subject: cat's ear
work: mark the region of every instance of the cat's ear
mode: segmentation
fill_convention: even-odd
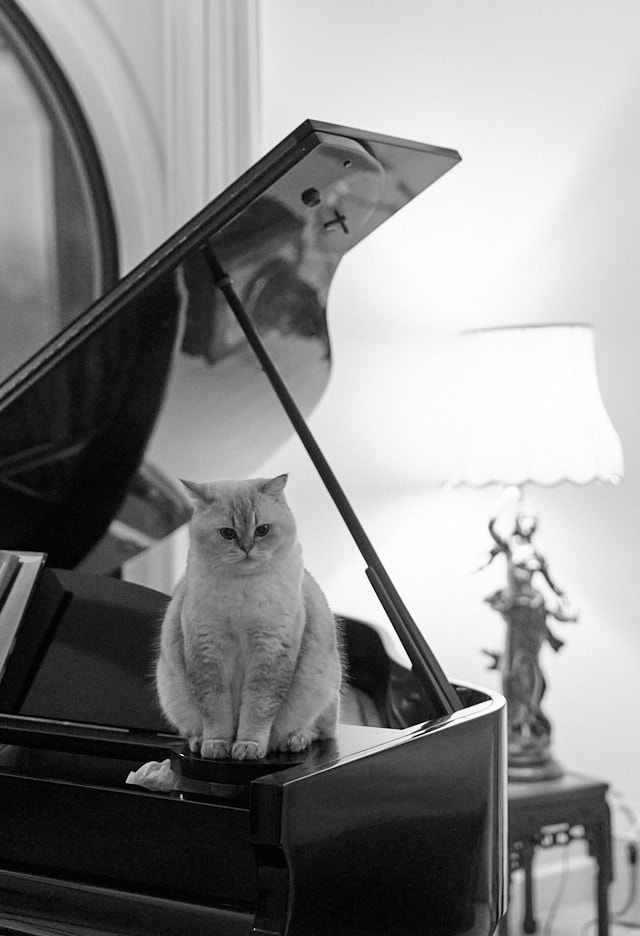
[[[288,478],[288,474],[281,474],[267,481],[261,488],[261,492],[274,496],[280,494],[283,490],[286,484]]]
[[[186,489],[192,499],[197,503],[203,503],[211,499],[207,495],[207,489],[206,485],[182,479],[180,479],[181,482]]]

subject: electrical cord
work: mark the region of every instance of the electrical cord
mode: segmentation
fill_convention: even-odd
[[[615,922],[619,923],[621,922],[619,918],[625,916],[634,904],[638,893],[638,874],[636,868],[638,860],[638,847],[636,842],[629,842],[627,846],[627,865],[629,872],[629,888],[627,898],[622,907],[611,915],[610,919]],[[625,925],[640,927],[640,923],[629,923]]]
[[[570,846],[568,842],[563,851],[562,870],[560,880],[557,887],[555,895],[548,912],[543,932],[543,936],[552,936],[554,920],[565,894],[570,867]]]

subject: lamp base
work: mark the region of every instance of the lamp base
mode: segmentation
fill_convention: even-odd
[[[557,779],[563,775],[564,771],[561,765],[551,757],[542,761],[525,763],[525,761],[514,763],[509,762],[508,767],[508,780],[511,782],[527,782],[529,783]]]

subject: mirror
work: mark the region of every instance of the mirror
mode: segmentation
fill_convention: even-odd
[[[115,225],[100,161],[87,124],[73,92],[45,43],[13,0],[1,0],[0,13],[0,381],[6,377],[118,279],[118,261]]]

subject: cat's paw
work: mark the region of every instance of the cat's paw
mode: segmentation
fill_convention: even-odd
[[[202,735],[189,735],[188,738],[188,744],[189,748],[192,753],[199,753],[201,748],[202,740]]]
[[[213,759],[223,759],[229,757],[231,747],[230,742],[220,739],[214,739],[209,738],[203,739],[200,751],[202,757]]]
[[[266,745],[255,741],[247,740],[239,740],[234,743],[231,753],[232,759],[243,760],[253,760],[263,758],[266,754]]]
[[[278,745],[278,750],[285,752],[289,752],[298,753],[307,749],[309,746],[311,738],[309,734],[303,731],[293,731],[282,738]]]

